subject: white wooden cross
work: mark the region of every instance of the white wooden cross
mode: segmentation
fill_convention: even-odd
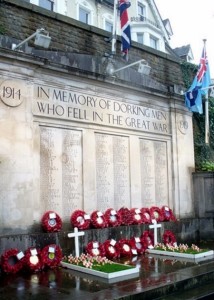
[[[154,218],[152,221],[153,225],[149,225],[149,228],[154,229],[154,247],[157,243],[157,229],[160,228],[161,228],[161,224],[157,224],[157,222]]]
[[[73,233],[68,233],[68,237],[70,238],[74,237],[75,247],[75,256],[78,257],[79,257],[79,236],[84,236],[85,234],[86,233],[82,231],[78,232],[78,228],[76,227],[75,226],[74,231]]]

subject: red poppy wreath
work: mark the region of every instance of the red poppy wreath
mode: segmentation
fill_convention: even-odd
[[[117,258],[120,256],[119,246],[115,240],[111,239],[112,240],[106,240],[103,244],[105,251],[105,255],[108,259],[112,259]]]
[[[167,206],[163,206],[161,209],[163,220],[164,221],[176,221],[176,218],[173,213],[171,209]]]
[[[120,226],[122,221],[121,213],[111,208],[109,208],[109,210],[108,208],[104,214],[106,221],[107,222],[109,227],[113,227]]]
[[[123,207],[118,210],[120,211],[118,211],[121,215],[122,220],[121,225],[131,225],[133,222],[133,216],[131,212],[128,208],[124,207]]]
[[[155,206],[151,207],[150,210],[151,222],[154,218],[157,222],[161,222],[162,220],[162,214],[160,208],[159,208]]]
[[[89,215],[87,214],[82,210],[77,210],[72,213],[70,220],[73,227],[76,227],[81,230],[85,230],[89,228],[90,226],[91,220]]]
[[[142,223],[146,224],[150,224],[151,222],[150,209],[148,208],[141,208]]]
[[[94,228],[103,228],[107,227],[107,223],[105,217],[102,212],[101,212],[97,210],[93,212],[92,211],[91,218],[91,224],[92,224]]]
[[[130,240],[130,244],[132,248],[132,249],[136,249],[137,253],[138,254],[140,255],[144,253],[145,251],[145,249],[143,243],[142,243],[140,238],[138,237],[132,237]]]
[[[16,249],[11,249],[4,252],[1,257],[1,265],[3,272],[8,273],[14,274],[18,272],[23,268],[24,264],[24,253],[15,248]]]
[[[91,255],[92,256],[100,256],[104,257],[105,255],[105,250],[104,246],[100,243],[96,241],[92,241],[88,243],[85,249],[87,254]]]
[[[166,230],[163,235],[162,240],[163,238],[163,242],[165,245],[176,246],[174,245],[178,242],[176,242],[176,238],[174,234],[174,232],[173,234],[170,230]]]
[[[43,264],[41,256],[41,250],[36,248],[30,247],[32,248],[28,248],[25,252],[25,263],[26,267],[29,271],[36,272],[41,271],[43,268]]]
[[[130,208],[130,213],[131,211],[133,221],[132,224],[139,225],[137,224],[142,224],[142,217],[141,210],[137,208],[132,208],[131,210]]]
[[[49,211],[45,212],[42,218],[42,226],[44,231],[47,232],[57,232],[61,230],[62,226],[62,221],[59,215],[53,211]]]
[[[132,256],[132,247],[130,241],[126,239],[122,239],[117,242],[118,243],[118,247],[120,252],[120,255],[121,257]]]
[[[62,259],[62,251],[60,247],[54,244],[51,244],[44,247],[41,252],[41,257],[44,267],[54,268],[58,266],[59,266],[60,263]]]
[[[153,232],[148,230],[149,231],[144,231],[142,235],[141,236],[141,243],[144,245],[142,246],[146,249],[155,247],[154,246],[154,234]]]

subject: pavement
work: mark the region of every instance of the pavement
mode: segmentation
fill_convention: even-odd
[[[138,277],[110,283],[104,279],[60,267],[32,274],[0,275],[0,300],[7,300],[17,299],[24,300],[50,300],[59,299],[66,300],[70,299],[75,300],[98,300],[121,299],[133,300],[134,299],[163,299],[167,300],[186,299],[214,299],[214,287],[213,283],[214,277],[214,255],[210,256],[209,259],[203,259],[195,261],[182,260],[171,257],[169,258],[161,256],[148,254],[136,257],[124,259],[118,262],[135,265],[141,269]]]

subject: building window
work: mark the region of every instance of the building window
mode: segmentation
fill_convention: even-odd
[[[39,0],[39,6],[49,10],[53,11],[54,1],[52,0]]]
[[[79,7],[79,21],[84,22],[82,23],[90,24],[90,12],[85,9],[81,7]]]
[[[138,2],[138,16],[141,17],[145,17],[145,6],[142,5],[142,3]]]
[[[158,50],[158,39],[154,38],[156,37],[150,36],[150,46],[153,48]]]
[[[137,42],[141,44],[144,44],[144,34],[142,33],[137,33]]]
[[[111,32],[113,32],[113,24],[111,22],[107,21],[105,21],[105,30]]]

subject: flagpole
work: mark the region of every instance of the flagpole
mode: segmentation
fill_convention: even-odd
[[[209,90],[207,90],[207,92],[205,96],[205,144],[207,144],[208,146],[209,142],[209,105],[208,98]],[[206,39],[203,39],[204,45],[204,49],[206,49]]]
[[[116,54],[116,47],[117,31],[117,23],[118,7],[118,0],[114,0],[114,16],[113,25],[112,40],[112,50],[111,48],[112,54]]]

